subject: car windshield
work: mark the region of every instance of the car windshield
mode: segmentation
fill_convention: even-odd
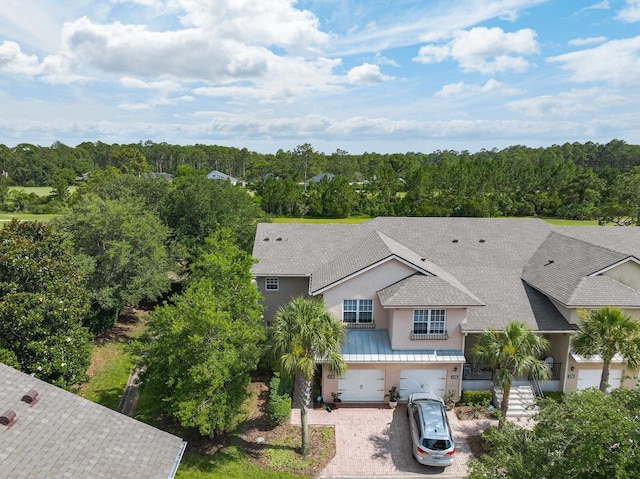
[[[440,451],[448,449],[451,447],[451,441],[444,439],[423,439],[423,446],[431,450]]]

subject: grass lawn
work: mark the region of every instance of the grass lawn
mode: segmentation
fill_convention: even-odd
[[[239,447],[234,445],[227,447],[211,456],[206,457],[197,455],[187,454],[184,456],[176,475],[176,479],[298,479],[304,477],[295,475],[287,472],[271,471],[260,467],[249,461],[244,453]]]
[[[30,194],[32,193],[38,196],[42,197],[49,196],[52,191],[52,187],[32,187],[14,186],[10,186],[8,190],[23,190],[25,193]],[[74,192],[77,188],[77,186],[70,186],[69,191],[70,193]]]
[[[355,224],[367,221],[371,219],[371,217],[353,217],[336,219],[318,218],[302,218],[280,217],[271,217],[270,220],[274,223],[294,223],[317,224],[327,224],[332,223],[351,224]]]
[[[543,218],[543,220],[553,225],[558,226],[598,226],[599,224],[597,220],[572,220],[552,218]]]
[[[128,323],[119,323],[107,333],[95,341],[91,364],[88,373],[90,377],[89,381],[82,386],[78,394],[87,399],[112,409],[117,410],[121,398],[125,390],[127,381],[133,369],[134,358],[129,349],[130,341],[140,336],[144,330],[145,325],[143,321],[128,319]]]
[[[11,221],[11,219],[16,218],[22,221],[33,221],[48,222],[52,219],[61,215],[53,214],[40,214],[18,213],[0,213],[0,228],[4,222],[5,223]]]

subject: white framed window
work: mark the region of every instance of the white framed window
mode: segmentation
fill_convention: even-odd
[[[279,278],[275,277],[267,277],[269,278],[265,278],[265,291],[278,291],[279,289]]]
[[[373,300],[369,299],[350,299],[348,300],[343,300],[343,321],[347,323],[373,323]]]
[[[446,310],[442,309],[415,309],[413,316],[413,329],[412,334],[417,335],[446,336]]]

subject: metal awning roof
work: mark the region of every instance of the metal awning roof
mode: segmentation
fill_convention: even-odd
[[[372,363],[387,363],[391,362],[400,363],[464,363],[466,360],[461,350],[427,349],[422,350],[392,349],[387,329],[382,330],[347,330],[347,339],[342,348],[342,355],[345,362]]]

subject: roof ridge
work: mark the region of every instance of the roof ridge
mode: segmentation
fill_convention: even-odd
[[[553,229],[549,233],[549,235],[554,234],[573,241],[588,245],[592,247],[600,249],[615,254],[622,255],[626,255],[625,258],[632,256],[634,256],[627,253],[623,253],[619,251],[606,247],[598,245],[594,243],[578,238],[569,235],[563,234]]]

